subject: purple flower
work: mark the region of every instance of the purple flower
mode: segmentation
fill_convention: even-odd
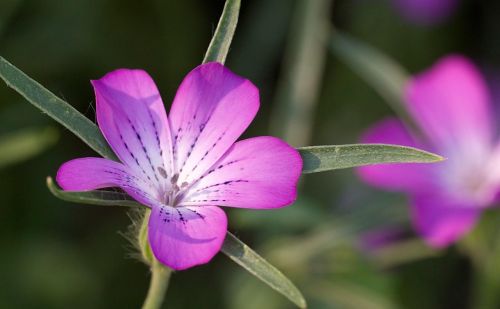
[[[458,0],[393,0],[393,4],[403,17],[416,24],[427,25],[439,23],[451,15],[458,4]]]
[[[362,141],[373,143],[390,143],[418,147],[444,155],[448,159],[443,162],[430,165],[408,164],[384,165],[364,167],[358,170],[362,179],[375,186],[385,189],[404,192],[411,198],[413,223],[416,229],[429,244],[436,247],[446,246],[458,239],[472,228],[483,210],[494,203],[500,188],[500,144],[495,139],[492,118],[493,112],[486,83],[477,68],[467,59],[453,54],[441,60],[430,69],[413,78],[408,84],[406,90],[407,109],[421,130],[424,136],[420,138],[413,136],[398,119],[392,118],[381,121],[366,132]]]
[[[57,181],[64,190],[83,191],[118,186],[139,202],[151,208],[148,230],[150,244],[156,259],[177,271],[208,262],[220,250],[227,231],[227,218],[220,206],[262,209],[278,208],[291,204],[296,198],[296,186],[302,167],[302,159],[297,151],[279,139],[265,136],[236,141],[249,125],[256,114],[260,104],[258,90],[251,82],[236,75],[219,63],[209,63],[197,67],[185,77],[176,94],[168,118],[161,98],[155,83],[147,73],[141,70],[120,69],[107,74],[101,79],[92,81],[96,96],[97,118],[100,129],[121,163],[101,158],[82,158],[69,161],[61,166],[57,175]]]

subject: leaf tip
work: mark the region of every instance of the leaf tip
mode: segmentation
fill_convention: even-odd
[[[435,160],[434,162],[440,162],[445,161],[449,158],[444,157],[440,155],[434,154]]]
[[[427,157],[426,163],[436,163],[441,162],[447,160],[447,158],[440,155],[436,154],[432,152],[426,151],[416,148],[414,148],[418,151],[426,155]]]
[[[57,196],[57,188],[52,177],[51,176],[47,176],[46,179],[46,184],[49,190],[53,195]]]

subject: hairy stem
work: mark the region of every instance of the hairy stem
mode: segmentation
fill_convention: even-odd
[[[235,32],[240,10],[241,0],[226,0],[224,8],[213,37],[208,48],[204,58],[203,63],[214,61],[224,64]]]
[[[138,239],[139,247],[141,251],[143,259],[150,267],[151,277],[149,289],[142,308],[145,309],[154,309],[161,308],[165,298],[166,291],[167,291],[172,270],[160,263],[155,257],[151,250],[148,239],[147,226],[148,228],[149,217],[151,212],[148,208],[145,212],[141,225],[138,231]]]
[[[171,274],[171,270],[155,260],[151,268],[151,279],[149,289],[142,308],[145,309],[154,309],[161,308],[164,301],[167,289],[168,289],[169,281]]]

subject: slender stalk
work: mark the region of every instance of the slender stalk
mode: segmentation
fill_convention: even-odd
[[[151,211],[148,209],[144,212],[144,216],[140,227],[138,231],[138,241],[142,256],[146,264],[150,265],[151,277],[149,289],[142,308],[145,309],[154,309],[161,308],[168,286],[172,270],[165,266],[158,261],[153,254],[149,245],[147,228]]]
[[[226,0],[225,5],[217,26],[216,30],[207,50],[204,58],[203,63],[214,61],[224,64],[235,32],[239,15],[241,0]]]
[[[164,300],[167,289],[168,289],[169,281],[171,274],[171,270],[161,264],[155,260],[151,268],[151,279],[149,289],[145,300],[142,309],[156,309],[161,308]]]
[[[295,14],[289,36],[289,41],[285,53],[284,70],[277,89],[275,105],[271,121],[271,134],[283,137],[287,142],[296,147],[307,145],[312,131],[313,117],[326,56],[327,52],[327,40],[329,31],[328,22],[332,0],[299,0],[296,5]]]

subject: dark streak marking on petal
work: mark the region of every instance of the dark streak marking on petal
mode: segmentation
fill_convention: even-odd
[[[135,162],[136,164],[147,178],[151,181],[151,179],[149,175],[146,172],[140,164],[137,158],[130,149],[128,145],[125,141],[121,132],[115,121],[115,123],[114,124],[120,138],[120,140],[123,144],[128,153],[132,158]]]
[[[197,215],[198,217],[204,220],[205,218],[205,216],[194,210],[186,207],[185,209],[186,209]]]
[[[212,145],[211,148],[206,151],[202,157],[194,166],[191,171],[192,172],[193,172],[197,169],[199,165],[208,155],[216,146],[221,140],[224,136],[225,136],[226,132],[225,130],[217,139]]]
[[[127,116],[127,120],[129,124],[134,132],[140,144],[148,162],[151,169],[156,180],[159,181],[159,179],[157,175],[151,159],[147,150],[142,140],[142,138],[138,131],[130,119]]]
[[[177,208],[175,208],[178,214],[179,218],[184,225],[186,225],[187,220],[186,222],[186,220],[179,209]]]

